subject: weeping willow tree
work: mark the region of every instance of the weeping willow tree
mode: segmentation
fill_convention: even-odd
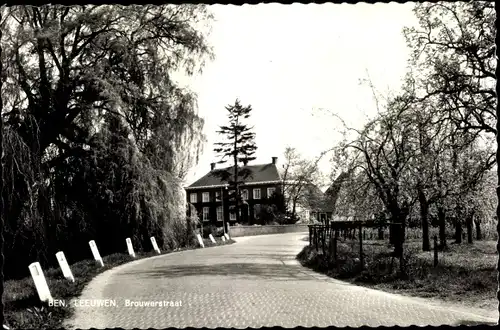
[[[203,121],[197,114],[196,96],[189,90],[180,88],[171,76],[177,71],[190,75],[202,69],[206,61],[212,59],[212,51],[206,40],[206,27],[213,18],[203,5],[127,6],[110,5],[96,6],[70,6],[48,5],[40,7],[15,6],[8,9],[8,17],[2,27],[3,103],[2,117],[5,128],[5,188],[3,192],[5,203],[5,259],[8,276],[26,276],[26,265],[34,259],[46,264],[52,263],[54,253],[63,249],[71,261],[88,257],[88,240],[95,239],[104,253],[124,251],[126,237],[130,237],[139,248],[150,249],[149,237],[153,235],[167,248],[185,244],[185,217],[181,183],[189,167],[196,163],[204,137],[202,133]]]

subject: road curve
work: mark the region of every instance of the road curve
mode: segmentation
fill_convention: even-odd
[[[496,314],[474,313],[469,309],[440,304],[423,299],[400,296],[345,283],[314,272],[302,267],[294,260],[297,254],[307,242],[307,234],[299,233],[236,238],[236,244],[186,251],[135,261],[109,270],[97,276],[83,291],[80,300],[112,299],[117,306],[90,307],[86,306],[77,307],[73,316],[64,324],[64,328],[95,328],[99,329],[117,327],[128,329],[134,328],[197,327],[233,327],[238,328],[270,326],[280,326],[288,328],[299,326],[367,326],[452,325],[496,322]],[[152,302],[157,306],[124,306],[127,299],[133,302],[147,304]],[[166,300],[172,306],[159,305]]]

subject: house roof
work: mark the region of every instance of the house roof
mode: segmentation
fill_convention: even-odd
[[[323,193],[319,187],[315,185],[309,185],[307,188],[307,193],[309,196],[310,207],[316,211],[325,212],[333,212],[334,206],[331,205],[331,201],[325,193]]]
[[[251,174],[245,180],[239,179],[245,182],[246,185],[257,184],[273,183],[277,183],[281,182],[281,177],[278,170],[276,164],[268,163],[270,164],[252,165],[248,165],[239,168],[241,169],[247,169],[251,171]],[[220,172],[226,170],[231,170],[233,167],[227,167],[222,169],[215,169],[209,172],[189,186],[185,188],[186,190],[200,188],[206,188],[224,186],[228,184],[228,182],[215,175],[216,172]]]
[[[338,197],[339,192],[342,186],[342,185],[349,176],[349,173],[343,172],[337,178],[333,183],[324,193],[315,185],[308,185],[307,192],[309,196],[310,206],[314,209],[321,212],[334,212],[335,208]]]

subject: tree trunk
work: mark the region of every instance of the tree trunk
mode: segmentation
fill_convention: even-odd
[[[394,221],[392,218],[391,221],[389,225],[389,244],[394,244],[394,224],[393,226]]]
[[[398,222],[399,219],[400,221],[401,215],[401,210],[397,207],[393,207],[390,213],[391,214],[391,218],[389,228],[389,244],[393,245],[397,242],[396,235],[401,235],[400,230],[398,230],[394,224]]]
[[[480,220],[475,220],[474,223],[475,223],[476,231],[476,240],[482,240],[482,238],[481,225]]]
[[[5,318],[4,315],[4,303],[3,299],[4,289],[4,224],[4,212],[3,189],[4,184],[3,167],[3,157],[4,153],[3,146],[3,136],[4,132],[3,123],[3,119],[0,115],[0,326],[3,328]],[[0,114],[4,113],[3,112],[3,101],[2,97],[3,87],[3,81],[4,80],[0,79]],[[0,77],[4,76],[3,75],[3,67],[1,59],[0,62]],[[2,14],[3,8],[0,8],[0,23],[3,19]],[[0,60],[2,57],[2,45],[0,41]],[[3,35],[1,27],[0,30],[0,40],[2,40]]]
[[[293,200],[292,209],[292,211],[291,218],[294,223],[296,219],[295,220],[296,214],[296,200]]]
[[[497,236],[500,237],[500,166],[498,166],[498,160],[500,160],[500,134],[496,134],[497,150],[496,149],[497,169],[497,186],[496,190],[497,200],[497,207],[496,211],[497,221]],[[499,303],[497,308],[499,312],[499,324],[500,322],[500,258],[498,258],[497,263],[497,299]],[[496,120],[496,128],[497,132],[500,132],[500,120]],[[497,105],[496,110],[496,119],[500,118],[500,112]],[[496,246],[498,255],[500,253],[500,243],[498,240]]]
[[[238,135],[235,131],[234,134],[234,157],[233,155],[234,161],[234,177],[235,187],[234,191],[235,195],[235,202],[236,222],[240,224],[239,204],[238,173],[238,162],[237,164],[238,158],[237,143]]]
[[[442,206],[438,206],[438,213],[439,231],[440,249],[445,249],[447,245],[446,236],[446,214],[444,209]]]
[[[467,236],[467,242],[470,244],[474,243],[473,242],[473,221],[472,216],[467,216],[466,224]]]
[[[428,216],[429,212],[429,207],[427,201],[427,199],[424,193],[420,188],[418,194],[418,195],[420,206],[420,210],[422,229],[422,250],[425,251],[430,251],[429,230]]]
[[[455,220],[455,243],[457,244],[461,244],[462,242],[462,224],[459,217],[456,217]]]

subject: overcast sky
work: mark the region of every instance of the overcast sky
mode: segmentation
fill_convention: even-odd
[[[336,112],[351,125],[359,126],[376,111],[371,89],[359,82],[368,74],[379,91],[398,90],[406,70],[409,53],[402,32],[402,27],[416,24],[416,19],[412,12],[413,4],[374,4],[322,4],[294,5],[266,4],[237,6],[223,5],[210,6],[216,20],[213,24],[209,41],[214,48],[216,59],[207,64],[202,74],[191,78],[186,83],[198,96],[199,113],[205,120],[205,131],[208,141],[199,163],[190,172],[186,181],[187,186],[209,171],[211,163],[217,160],[213,151],[213,144],[221,139],[216,133],[218,126],[227,123],[225,106],[239,98],[243,105],[250,104],[254,108],[250,124],[255,126],[257,149],[255,164],[270,162],[273,156],[278,156],[278,162],[283,161],[283,152],[287,146],[292,146],[305,156],[314,159],[324,150],[331,148],[339,137],[335,132],[340,123],[327,112]],[[322,164],[322,170],[328,175],[329,167],[327,157]]]

